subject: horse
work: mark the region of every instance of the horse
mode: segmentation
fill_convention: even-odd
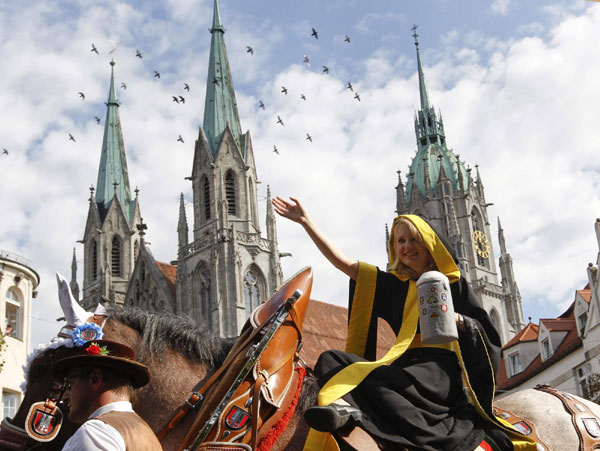
[[[135,392],[132,401],[134,409],[156,432],[168,423],[172,415],[188,396],[220,367],[235,340],[212,336],[201,329],[190,319],[167,313],[150,313],[137,308],[128,308],[111,312],[103,328],[104,338],[127,344],[136,351],[137,359],[148,367],[152,375],[151,383]],[[41,352],[31,361],[26,378],[25,397],[18,411],[10,422],[14,426],[22,428],[31,404],[37,401],[43,401],[57,381],[50,377],[52,366],[56,361],[73,353],[73,348],[61,346]],[[306,375],[295,413],[272,449],[277,450],[301,450],[308,428],[303,419],[303,411],[315,402],[318,389],[314,376]],[[67,412],[63,412],[65,417],[60,431],[54,440],[36,445],[35,450],[60,450],[79,425],[71,423],[67,418]],[[176,450],[193,422],[195,415],[190,414],[160,442],[167,451]],[[0,440],[0,449],[17,449],[8,447]]]

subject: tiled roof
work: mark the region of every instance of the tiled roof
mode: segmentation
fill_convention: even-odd
[[[157,261],[156,262],[157,266],[164,278],[166,282],[168,287],[172,294],[174,300],[176,297],[176,287],[177,267],[173,265]]]
[[[539,326],[530,322],[517,334],[508,342],[504,345],[503,349],[507,349],[512,346],[522,342],[535,341],[538,337]]]
[[[347,308],[322,302],[311,299],[308,305],[303,325],[303,345],[300,355],[312,368],[321,353],[326,350],[344,350],[347,333]],[[380,320],[378,332],[378,344],[377,357],[381,358],[393,344],[395,339],[392,329],[386,322]]]
[[[501,390],[508,390],[521,384],[551,366],[579,348],[584,344],[578,334],[571,308],[571,313],[568,318],[550,319],[540,320],[552,331],[568,331],[568,332],[551,357],[542,362],[540,354],[520,373],[508,378],[505,369],[505,363],[503,358],[501,359],[497,377],[497,388]],[[507,342],[503,349],[509,347]]]
[[[591,300],[592,294],[590,289],[584,289],[582,290],[577,290],[576,292],[589,304]]]

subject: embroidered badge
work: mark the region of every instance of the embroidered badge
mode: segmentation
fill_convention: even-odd
[[[426,315],[427,314],[427,310],[428,309],[424,308],[422,310],[422,315]]]
[[[247,425],[250,419],[250,414],[237,406],[233,405],[227,415],[225,421],[228,427],[234,430],[238,430],[242,428]]]
[[[598,422],[595,418],[583,418],[582,420],[586,429],[591,436],[595,438],[596,438],[600,437],[600,426]]]
[[[431,293],[435,293],[437,292],[437,288],[436,286],[432,286],[428,288],[427,287],[427,292]]]
[[[420,305],[424,305],[424,298],[421,296],[419,299]]]
[[[433,320],[437,320],[439,318],[439,314],[437,312],[433,312],[430,317]]]
[[[103,331],[97,324],[93,323],[86,323],[74,329],[72,336],[74,345],[80,347],[86,343],[93,340],[98,340],[102,339],[103,335]]]
[[[446,313],[448,310],[448,305],[446,304],[442,304],[440,307],[440,308],[442,312],[442,313]]]
[[[521,421],[512,425],[520,432],[524,435],[528,435],[531,434],[532,430],[527,424],[525,421]]]
[[[447,300],[447,295],[444,291],[442,294],[441,292],[441,298],[443,302],[446,302]]]
[[[28,436],[37,441],[46,442],[53,440],[58,433],[62,423],[63,415],[60,409],[56,406],[48,405],[42,401],[31,405],[25,424],[25,429]]]
[[[437,297],[438,296],[430,296],[427,301],[429,305],[437,304],[439,301]]]

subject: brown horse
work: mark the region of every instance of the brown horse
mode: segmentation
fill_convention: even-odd
[[[207,335],[193,321],[167,313],[152,314],[135,308],[112,312],[103,328],[105,338],[124,343],[134,348],[139,360],[150,368],[152,379],[148,385],[136,391],[132,401],[134,408],[150,425],[156,431],[160,430],[170,419],[173,414],[195,388],[199,387],[222,363],[234,341]],[[49,375],[54,362],[72,353],[72,348],[60,347],[55,349],[49,349],[39,354],[31,363],[27,379],[26,395],[17,413],[10,423],[21,428],[24,424],[31,403],[45,399],[55,381]],[[308,428],[302,418],[303,410],[313,403],[317,393],[316,382],[312,376],[306,376],[296,412],[272,450],[292,450],[301,449]],[[161,442],[165,450],[176,450],[192,423],[195,415],[191,413]],[[37,445],[35,450],[59,450],[78,427],[65,419],[59,434],[53,441]],[[30,441],[28,447],[33,446],[36,442]],[[4,447],[0,443],[0,449],[15,449]]]

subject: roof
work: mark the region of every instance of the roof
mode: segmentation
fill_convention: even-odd
[[[162,274],[169,289],[172,294],[174,300],[176,297],[176,285],[177,271],[177,267],[173,265],[157,261],[156,262],[157,266]]]
[[[303,346],[300,353],[301,358],[310,366],[314,366],[320,354],[326,350],[344,350],[347,333],[347,308],[311,299],[308,305],[303,325]],[[396,338],[390,326],[380,319],[378,331],[378,341],[377,358],[382,357],[393,344]]]
[[[519,343],[533,341],[537,340],[538,336],[539,326],[530,322],[518,333],[508,342],[503,346],[503,349],[507,349]]]
[[[580,290],[576,290],[576,293],[579,295],[589,304],[591,300],[592,294],[590,289],[584,289]]]
[[[552,331],[567,331],[567,333],[550,358],[542,362],[540,354],[520,373],[508,378],[506,372],[506,367],[503,357],[500,361],[497,377],[497,388],[501,390],[509,390],[523,383],[556,363],[582,346],[583,342],[579,336],[572,312],[568,318],[550,319],[540,320]],[[502,349],[510,347],[508,342]]]

